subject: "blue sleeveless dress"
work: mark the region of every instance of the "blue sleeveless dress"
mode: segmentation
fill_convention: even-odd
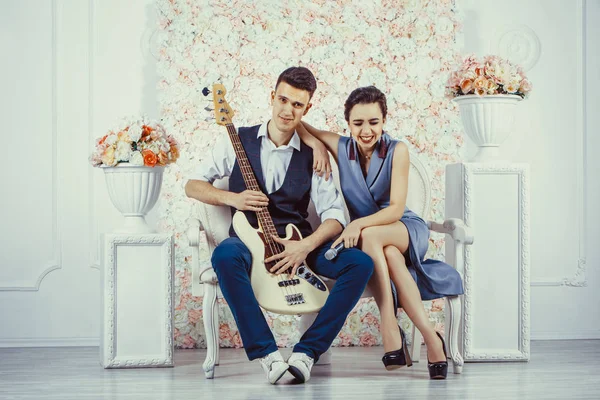
[[[384,133],[377,144],[373,153],[366,178],[364,176],[359,162],[356,142],[351,137],[340,137],[338,148],[338,164],[341,188],[352,220],[373,214],[390,205],[390,197],[393,153],[398,141],[391,138],[388,134]],[[460,275],[453,267],[441,261],[429,259],[424,260],[425,255],[428,248],[429,232],[426,222],[415,213],[406,207],[403,215],[400,220],[407,228],[409,236],[409,248],[405,256],[408,269],[416,282],[423,300],[430,300],[442,297],[463,294],[463,287]]]

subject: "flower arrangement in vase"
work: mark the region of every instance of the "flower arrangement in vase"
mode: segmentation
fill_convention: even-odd
[[[125,216],[125,224],[116,232],[127,233],[149,233],[154,232],[145,221],[145,216],[155,205],[160,193],[164,168],[167,164],[175,163],[179,156],[179,146],[173,137],[168,135],[160,123],[143,117],[136,119],[132,118],[124,119],[113,129],[97,140],[94,151],[90,157],[91,164],[95,167],[101,167],[104,171],[109,195],[113,205]]]
[[[520,101],[529,97],[532,86],[521,67],[497,56],[492,55],[484,57],[481,61],[473,55],[469,55],[464,58],[461,66],[450,74],[446,88],[446,93],[459,107],[461,118],[466,134],[480,149],[470,161],[475,162],[486,162],[498,160],[500,146],[513,131],[515,106]]]

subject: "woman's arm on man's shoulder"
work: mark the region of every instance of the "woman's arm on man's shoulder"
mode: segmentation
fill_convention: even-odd
[[[297,130],[302,140],[308,145],[313,148],[314,148],[313,144],[315,144],[314,140],[316,139],[323,144],[324,144],[328,151],[332,153],[337,161],[337,149],[340,137],[340,135],[336,133],[317,129],[305,122],[301,122],[298,126]]]

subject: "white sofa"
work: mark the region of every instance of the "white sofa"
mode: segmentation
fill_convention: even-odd
[[[210,379],[214,377],[214,368],[219,362],[219,357],[217,296],[221,296],[216,274],[210,265],[200,265],[199,256],[200,234],[204,230],[210,255],[219,243],[227,237],[231,221],[231,213],[229,207],[208,205],[197,202],[197,218],[189,218],[187,234],[192,251],[192,295],[203,296],[203,320],[206,334],[207,354],[203,366],[206,378]],[[473,244],[473,238],[468,227],[460,219],[450,219],[440,223],[428,221],[429,228],[433,231],[447,234],[446,249],[446,261],[455,267],[462,276],[464,268],[464,245]],[[429,175],[425,167],[413,153],[411,159],[407,204],[409,208],[425,218],[429,216],[431,201],[431,187]],[[445,312],[446,339],[449,357],[452,361],[454,373],[462,373],[463,360],[459,347],[459,335],[462,335],[462,312],[460,296],[447,297],[447,305]],[[414,362],[419,360],[421,336],[413,324],[411,353]],[[302,316],[300,326],[303,332],[313,323],[316,314]],[[329,351],[321,356],[319,364],[331,363],[331,352]],[[319,223],[311,203],[309,219],[314,226]],[[228,186],[228,179],[215,182],[215,186],[225,190]],[[339,189],[338,172],[335,168],[335,164],[332,160],[335,182]],[[372,297],[368,288],[361,297]],[[335,281],[327,280],[327,284],[331,287]]]

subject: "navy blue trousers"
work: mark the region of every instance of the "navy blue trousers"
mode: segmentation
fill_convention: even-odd
[[[295,346],[293,351],[305,353],[316,361],[328,349],[342,327],[348,315],[360,298],[373,271],[374,266],[370,257],[365,253],[355,248],[342,250],[334,260],[329,261],[323,256],[333,242],[329,242],[316,249],[307,256],[307,263],[316,274],[337,280],[324,306],[320,311],[315,321]],[[232,237],[225,240],[214,250],[212,257],[212,265],[217,275],[222,292],[232,312],[241,336],[247,356],[251,360],[263,357],[279,349],[251,288],[250,275],[252,260],[251,253],[239,238]]]

